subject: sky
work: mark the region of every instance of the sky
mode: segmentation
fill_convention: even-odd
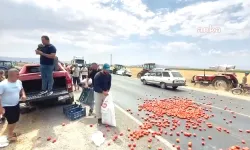
[[[110,57],[112,53],[112,64],[137,65],[150,62],[163,65],[193,67],[205,68],[210,66],[226,64],[231,65],[235,65],[239,69],[250,69],[249,57],[250,53],[250,0],[158,0],[0,0],[0,56],[31,58],[39,58],[34,51],[41,42],[41,35],[49,35],[51,42],[57,49],[57,55],[60,60],[69,61],[75,56],[84,57],[87,62],[110,63]]]

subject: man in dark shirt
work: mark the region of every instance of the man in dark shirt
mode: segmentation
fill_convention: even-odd
[[[54,84],[53,75],[53,71],[55,67],[54,62],[54,60],[56,56],[56,49],[51,43],[50,45],[50,40],[48,36],[42,36],[41,38],[43,45],[43,47],[39,47],[36,51],[36,54],[39,55],[40,55],[40,68],[42,80],[42,90],[40,94],[40,95],[49,94],[47,95],[52,95],[53,93],[53,82]]]
[[[102,124],[102,120],[101,115],[102,117],[101,110],[101,106],[104,100],[108,94],[111,87],[111,80],[112,78],[109,72],[110,71],[110,67],[109,64],[104,64],[102,70],[103,68],[103,70],[97,73],[94,78],[94,94],[95,108],[96,116],[98,119],[98,124]]]
[[[89,77],[92,81],[92,85],[94,85],[94,78],[96,74],[100,71],[98,68],[98,67],[97,63],[92,63],[90,69],[89,67],[88,79]]]

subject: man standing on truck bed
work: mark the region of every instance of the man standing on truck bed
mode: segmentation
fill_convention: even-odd
[[[17,136],[15,132],[14,134],[14,130],[16,126],[16,124],[19,120],[20,114],[20,107],[19,102],[20,100],[25,101],[26,99],[26,95],[23,88],[22,83],[19,79],[18,81],[19,72],[17,69],[13,68],[8,71],[8,79],[5,80],[0,83],[0,115],[5,115],[3,116],[7,119],[8,125],[7,127],[8,131],[8,140],[11,141],[15,141],[17,140]]]
[[[101,106],[103,102],[103,101],[108,94],[111,87],[111,76],[109,72],[110,71],[110,67],[109,64],[104,64],[102,69],[103,69],[102,71],[97,73],[94,78],[94,94],[95,108],[96,116],[98,119],[98,124],[102,124],[102,121]]]
[[[49,37],[44,35],[44,36],[41,37],[42,42],[44,46],[42,48],[38,48],[36,51],[36,54],[39,55],[40,55],[40,68],[42,80],[42,91],[40,92],[40,96],[41,95],[47,94],[48,96],[53,94],[53,82],[54,84],[53,76],[53,72],[55,67],[54,60],[56,56],[56,48],[51,43],[50,45],[50,41]]]

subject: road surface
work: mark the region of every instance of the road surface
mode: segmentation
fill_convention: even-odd
[[[143,122],[142,118],[141,120],[142,115],[147,116],[139,111],[138,110],[138,105],[143,103],[145,101],[142,99],[148,99],[157,98],[157,99],[177,96],[178,97],[189,98],[200,104],[200,103],[204,104],[211,103],[213,117],[207,121],[213,124],[213,128],[208,128],[205,126],[202,127],[202,131],[191,129],[187,132],[194,133],[198,136],[196,137],[186,137],[181,134],[180,136],[176,136],[175,132],[181,132],[182,129],[185,133],[185,122],[181,120],[181,126],[174,131],[170,131],[170,128],[164,129],[164,132],[173,133],[173,136],[163,134],[162,137],[168,141],[172,144],[180,145],[181,149],[188,149],[188,141],[193,143],[192,149],[197,150],[212,150],[227,149],[234,145],[246,146],[250,147],[250,133],[246,133],[246,130],[250,130],[250,101],[232,98],[221,96],[214,94],[205,93],[193,90],[183,88],[179,88],[176,92],[170,89],[161,89],[157,87],[147,85],[143,85],[139,80],[131,78],[113,75],[112,79],[112,91],[114,98],[115,103],[124,110],[131,109],[133,117]],[[222,127],[222,132],[217,131],[216,127]],[[202,147],[202,138],[204,138],[205,145]],[[227,129],[230,133],[223,132],[223,129]],[[180,139],[180,143],[176,143],[176,138]],[[212,140],[208,140],[208,136],[212,136]],[[242,140],[244,140],[246,144],[242,144]],[[157,128],[153,128],[153,130],[157,131]],[[165,147],[166,150],[170,148]],[[140,116],[137,115],[139,112]],[[232,117],[235,115],[236,118]]]

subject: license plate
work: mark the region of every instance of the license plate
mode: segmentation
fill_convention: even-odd
[[[69,98],[69,95],[65,95],[63,96],[59,96],[58,99],[59,101]]]
[[[175,82],[177,83],[184,83],[184,81],[179,80],[177,81]]]

